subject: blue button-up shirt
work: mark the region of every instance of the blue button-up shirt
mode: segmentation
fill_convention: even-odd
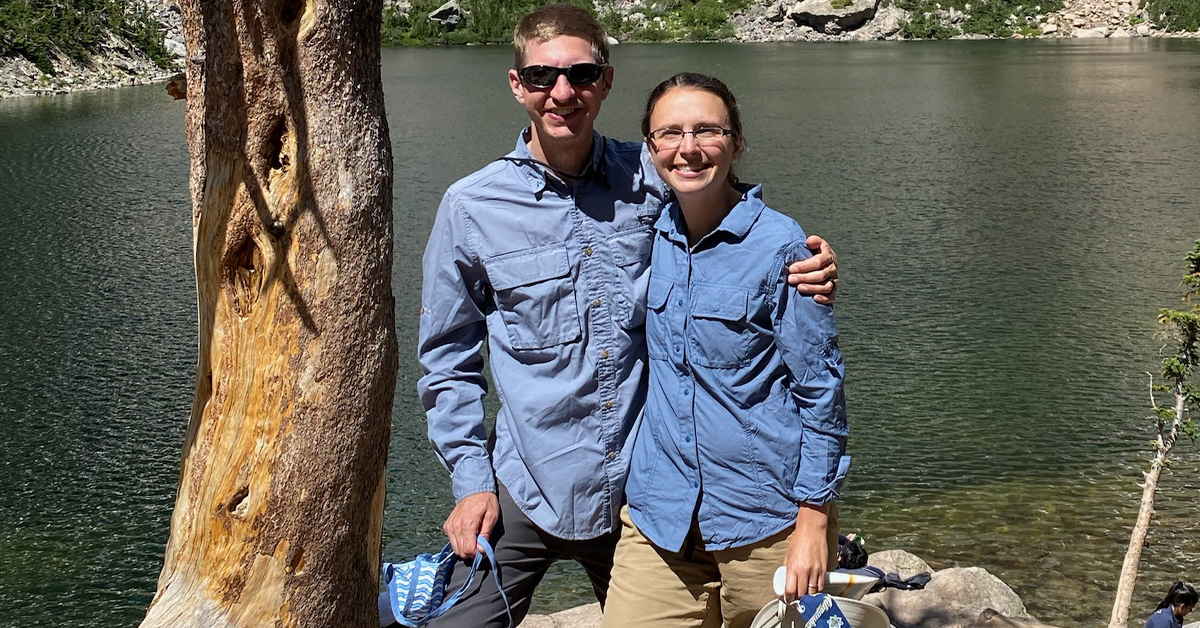
[[[794,524],[800,503],[823,505],[835,499],[850,462],[844,451],[848,433],[842,384],[844,373],[832,308],[797,292],[786,283],[786,263],[811,256],[802,230],[793,220],[764,206],[759,186],[749,188],[716,230],[689,248],[680,208],[672,202],[657,222],[648,295],[647,334],[650,363],[650,381],[645,416],[635,440],[627,496],[633,521],[656,546],[673,551],[681,550],[695,516],[706,550],[744,546],[766,538]]]
[[[541,528],[562,539],[587,539],[614,531],[628,468],[628,436],[644,405],[646,380],[644,325],[648,263],[654,223],[661,211],[664,190],[638,143],[621,143],[595,134],[591,159],[580,178],[555,176],[533,160],[526,143],[528,131],[518,140],[515,151],[450,186],[441,203],[423,261],[424,278],[418,356],[425,373],[418,390],[427,412],[429,437],[440,460],[451,473],[454,498],[496,489],[496,479],[503,483],[524,513]],[[490,448],[482,396],[487,392],[482,352],[486,340],[491,372],[501,403]]]

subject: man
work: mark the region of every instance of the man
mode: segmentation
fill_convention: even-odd
[[[599,602],[604,603],[619,526],[631,433],[646,396],[645,299],[652,228],[664,201],[664,188],[638,143],[617,142],[594,133],[593,124],[613,83],[605,34],[586,9],[560,4],[537,8],[522,19],[513,36],[517,63],[508,73],[513,96],[526,108],[531,122],[513,152],[452,185],[442,201],[425,254],[419,356],[425,375],[418,383],[435,452],[451,474],[455,506],[443,527],[457,555],[473,557],[480,533],[495,547],[505,591],[517,623],[527,614],[533,590],[555,560],[569,557],[584,567]],[[473,592],[433,625],[446,627],[507,626],[504,603],[491,578],[478,578]],[[819,255],[793,266],[792,283],[830,303],[837,277],[833,252],[817,237],[809,243],[822,249]],[[484,425],[483,343],[502,405],[491,438]],[[458,569],[449,590],[457,590],[467,570]]]

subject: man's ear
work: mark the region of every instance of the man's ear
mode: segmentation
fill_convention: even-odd
[[[602,80],[603,80],[602,100],[606,98],[613,85],[614,69],[611,65],[604,69]]]
[[[514,98],[520,103],[524,104],[524,100],[525,94],[521,80],[516,69],[509,69],[508,74],[510,85]]]

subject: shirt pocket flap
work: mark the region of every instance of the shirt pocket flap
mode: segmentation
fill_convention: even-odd
[[[505,290],[566,276],[571,272],[566,245],[555,246],[506,254],[498,257],[485,260],[484,267],[494,290]]]
[[[648,261],[650,256],[653,241],[651,232],[648,228],[631,231],[617,234],[611,237],[610,242],[614,263],[620,267]]]
[[[652,275],[648,284],[647,297],[647,303],[650,308],[655,310],[659,310],[666,304],[673,286],[673,284],[669,281],[657,278]]]
[[[711,286],[695,286],[692,291],[692,313],[693,317],[731,321],[745,320],[747,311],[747,301],[749,296],[747,292],[740,290]]]

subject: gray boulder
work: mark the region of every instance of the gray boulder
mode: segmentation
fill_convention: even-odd
[[[1102,28],[1077,29],[1073,31],[1073,37],[1078,38],[1103,38],[1107,36],[1107,29],[1100,27]]]
[[[870,27],[876,31],[876,38],[881,39],[885,39],[893,36],[900,31],[902,25],[908,18],[907,12],[893,4],[890,4],[878,10],[874,18],[871,22]]]
[[[800,25],[807,25],[819,32],[835,34],[860,28],[875,16],[879,0],[805,0],[791,7],[787,16]]]
[[[1007,617],[1025,620],[1031,619],[1019,596],[1006,584],[980,567],[944,569],[935,573],[924,590],[904,591],[889,589],[865,596],[864,601],[883,608],[896,628],[966,628],[972,625],[985,610],[992,609]]]
[[[887,573],[895,573],[904,578],[908,578],[920,573],[932,573],[933,569],[923,560],[914,554],[901,550],[886,550],[869,554],[868,565],[875,567]]]
[[[1054,628],[1054,627],[1028,620],[1017,619],[1006,617],[998,611],[989,608],[983,611],[968,628]]]
[[[165,47],[170,54],[176,58],[182,58],[186,57],[186,46],[181,42],[171,38],[165,38],[164,43]]]
[[[564,610],[550,615],[530,615],[521,624],[522,628],[600,628],[601,622],[601,611],[598,603],[595,603]]]
[[[429,19],[451,29],[458,26],[465,18],[465,13],[457,0],[450,0],[437,9],[428,14]]]
[[[392,11],[398,15],[409,15],[413,8],[412,1],[410,0],[384,0],[384,9]]]
[[[787,10],[785,6],[784,0],[777,0],[763,10],[763,17],[770,22],[777,23],[782,22],[785,18],[787,14]]]

